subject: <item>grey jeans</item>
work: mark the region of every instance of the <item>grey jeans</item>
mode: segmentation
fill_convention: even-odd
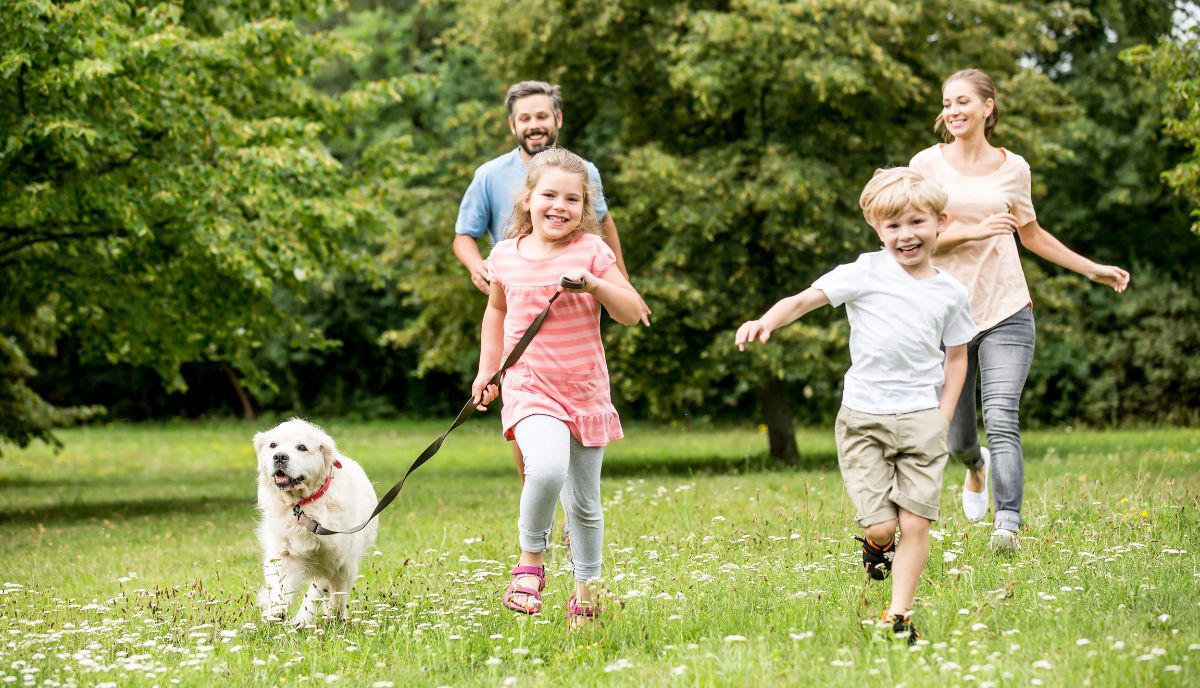
[[[952,458],[973,470],[982,467],[976,407],[976,382],[978,378],[984,417],[983,421],[991,457],[991,476],[996,527],[1016,531],[1020,528],[1024,481],[1024,465],[1019,423],[1019,402],[1032,360],[1035,346],[1035,326],[1031,306],[1026,307],[976,337],[968,344],[968,364],[966,378],[948,434],[948,447]]]
[[[561,420],[545,415],[532,415],[518,422],[514,429],[514,434],[524,456],[525,482],[522,492],[518,525],[521,549],[536,553],[547,549],[557,500],[561,499],[570,526],[573,566],[575,579],[583,583],[600,575],[604,522],[600,499],[600,476],[604,447],[583,447],[570,433],[568,426]]]

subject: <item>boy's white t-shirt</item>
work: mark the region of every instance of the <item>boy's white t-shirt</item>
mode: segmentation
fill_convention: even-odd
[[[856,411],[875,414],[897,414],[937,408],[940,387],[944,381],[944,354],[938,345],[955,346],[970,342],[976,333],[967,289],[947,272],[939,271],[935,276],[921,280],[914,278],[885,251],[862,254],[854,263],[841,265],[816,280],[812,286],[822,291],[834,307],[845,304],[851,330],[849,343],[852,365],[845,375],[843,404]]]

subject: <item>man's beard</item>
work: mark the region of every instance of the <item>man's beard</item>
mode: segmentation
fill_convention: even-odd
[[[541,133],[545,135],[545,140],[538,148],[534,149],[527,145],[525,138],[519,136],[517,140],[519,146],[525,153],[531,157],[542,151],[555,145],[557,138],[557,131],[543,130],[534,130],[525,133],[525,137],[534,134]]]

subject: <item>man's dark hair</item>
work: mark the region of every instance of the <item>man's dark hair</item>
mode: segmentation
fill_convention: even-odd
[[[528,80],[513,84],[507,91],[505,101],[508,116],[512,118],[514,102],[522,98],[535,95],[545,95],[551,98],[553,114],[556,116],[561,112],[562,102],[561,88],[557,85],[553,85],[543,81]]]

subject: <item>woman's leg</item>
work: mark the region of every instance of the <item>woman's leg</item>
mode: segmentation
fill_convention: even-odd
[[[947,439],[948,450],[952,459],[962,464],[969,470],[978,472],[981,482],[983,474],[983,464],[978,433],[976,382],[979,376],[978,349],[979,337],[968,344],[968,363],[964,383],[948,430]],[[983,486],[979,485],[975,491],[982,491]]]
[[[1019,402],[1033,357],[1035,342],[1035,330],[1031,307],[1026,307],[989,330],[980,340],[978,354],[981,381],[980,385],[985,426],[991,458],[991,470],[994,498],[996,527],[1015,532],[1020,528],[1024,475],[1023,454],[1019,426]]]
[[[579,602],[591,602],[591,592],[585,584],[589,580],[600,576],[603,544],[604,520],[600,499],[600,476],[604,451],[604,447],[584,447],[571,437],[570,465],[566,482],[561,493],[564,509],[571,523],[573,568],[577,584],[576,593]]]

